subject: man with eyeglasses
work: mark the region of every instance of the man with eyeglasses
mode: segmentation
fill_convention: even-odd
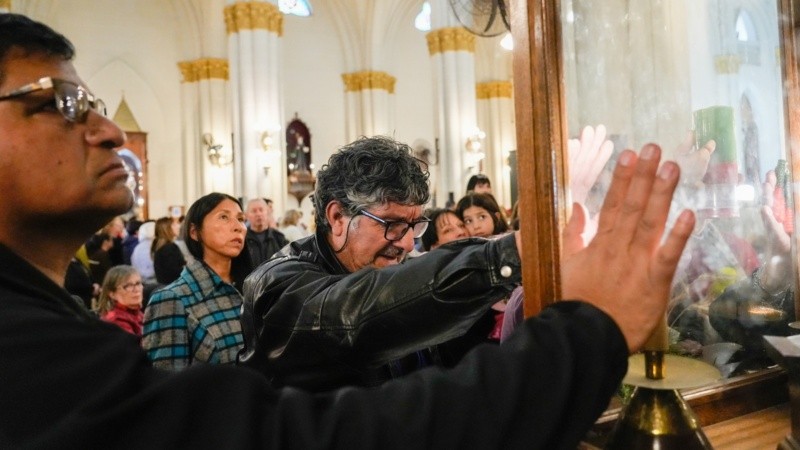
[[[0,205],[0,448],[403,448],[494,448],[573,449],[603,410],[626,370],[627,354],[641,346],[665,310],[672,275],[694,222],[691,213],[682,215],[662,246],[660,240],[679,170],[669,161],[659,169],[660,149],[647,145],[638,156],[629,150],[621,154],[600,223],[600,232],[585,251],[576,252],[562,267],[565,297],[584,300],[562,302],[521,324],[505,346],[475,351],[451,371],[424,370],[372,390],[351,388],[316,395],[297,389],[274,389],[262,376],[248,369],[226,366],[198,366],[176,373],[153,369],[134,337],[86,312],[61,286],[72,254],[95,230],[133,205],[124,167],[114,150],[124,142],[123,132],[102,114],[101,102],[90,94],[72,66],[73,47],[65,38],[44,25],[11,13],[0,16]],[[410,238],[408,228],[420,232],[422,219],[415,203],[396,203],[397,192],[383,191],[359,204],[340,203],[324,192],[317,200],[331,230],[331,255],[346,273],[364,263],[360,272],[331,275],[342,280],[360,273],[362,283],[392,281],[383,274],[396,274]],[[492,265],[482,270],[454,264],[432,276],[429,266],[418,266],[414,286],[382,309],[362,304],[371,297],[350,297],[369,313],[342,325],[372,335],[381,315],[389,314],[413,328],[419,314],[469,316],[476,293],[461,290],[463,277],[489,278],[497,287],[506,285],[503,266]],[[464,242],[463,256],[473,246],[482,249],[486,259],[513,265],[513,238],[496,243]],[[327,326],[327,305],[323,300],[317,309],[303,311],[298,323],[311,325],[306,331]],[[355,355],[371,354],[381,361],[380,342],[356,340]],[[330,288],[329,280],[308,279],[311,295],[343,293]],[[321,272],[315,254],[298,255],[308,273]],[[577,213],[565,238],[574,239],[584,217]],[[436,290],[422,311],[417,304],[418,292]],[[451,257],[484,266],[475,255],[466,259],[452,251]],[[280,309],[301,309],[301,302],[275,304]],[[318,342],[343,337],[326,329]],[[363,294],[370,288],[351,284],[352,293]],[[388,332],[406,332],[395,322]],[[398,316],[409,305],[411,316]],[[362,274],[381,273],[379,280]],[[443,303],[466,303],[464,308]]]

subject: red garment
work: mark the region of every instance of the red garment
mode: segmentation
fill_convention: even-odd
[[[143,330],[143,312],[139,309],[129,309],[119,305],[115,305],[114,309],[110,310],[100,317],[101,319],[107,322],[116,324],[121,328],[126,331],[137,336],[141,337]]]

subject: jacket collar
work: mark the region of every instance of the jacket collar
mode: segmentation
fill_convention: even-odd
[[[209,296],[216,291],[219,285],[227,285],[218,274],[209,267],[203,262],[203,261],[195,260],[186,264],[185,268],[196,282],[199,288],[199,292],[201,295],[201,299]]]
[[[71,313],[82,318],[88,319],[92,317],[90,313],[80,306],[64,288],[59,286],[28,262],[16,254],[4,245],[0,243],[0,268],[0,286],[40,300],[67,310]]]
[[[334,274],[348,274],[350,273],[340,262],[327,241],[325,233],[318,230],[314,235],[294,241],[290,245],[290,253],[298,256],[302,259],[312,261],[323,266],[327,272]]]

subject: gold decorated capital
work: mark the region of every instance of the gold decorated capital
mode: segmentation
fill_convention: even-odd
[[[0,0],[0,10],[9,11],[11,10],[11,0]]]
[[[465,51],[475,53],[475,36],[462,27],[451,27],[449,28],[443,28],[429,32],[426,36],[429,52],[431,56],[437,53],[452,51]]]
[[[476,99],[506,98],[512,98],[512,84],[508,81],[494,81],[490,82],[476,83]]]
[[[216,79],[229,80],[229,68],[227,59],[213,58],[203,58],[198,60],[179,62],[178,65],[183,77],[182,83],[188,83],[197,82],[203,80]]]
[[[276,34],[279,36],[283,36],[283,16],[278,7],[270,3],[264,2],[240,2],[225,7],[224,14],[227,34],[232,34],[244,30],[251,30],[262,29]]]
[[[732,54],[730,55],[725,55],[715,56],[714,61],[715,69],[718,74],[733,74],[738,73],[741,63],[741,59],[739,55]]]
[[[396,78],[385,72],[375,71],[362,71],[346,74],[342,74],[342,78],[344,82],[346,92],[352,92],[373,89],[380,89],[388,91],[390,94],[394,93]]]

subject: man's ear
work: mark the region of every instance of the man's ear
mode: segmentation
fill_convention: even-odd
[[[326,218],[331,228],[331,232],[333,236],[340,236],[345,235],[350,222],[350,217],[345,215],[345,211],[341,203],[337,201],[330,201],[326,207]]]

